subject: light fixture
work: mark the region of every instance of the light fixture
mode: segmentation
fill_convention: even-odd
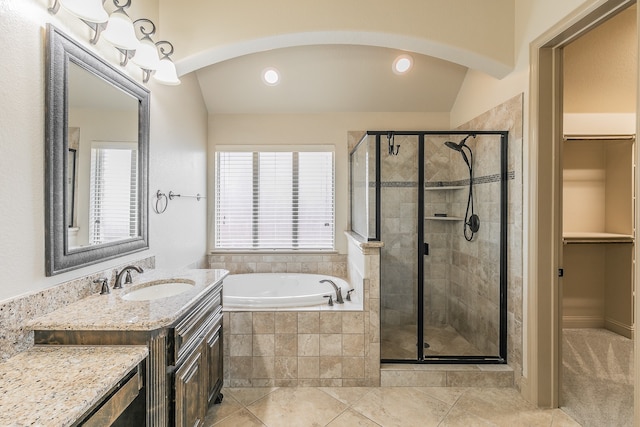
[[[56,14],[61,6],[66,10],[80,19],[88,23],[102,23],[106,22],[109,16],[103,6],[103,0],[54,0],[54,4],[48,9],[51,13]]]
[[[147,83],[152,72],[158,69],[160,61],[156,45],[150,37],[155,34],[156,28],[152,21],[145,18],[134,21],[134,26],[139,25],[139,30],[143,36],[134,54],[131,59],[133,63],[141,68],[143,72],[143,82]],[[151,25],[149,29],[144,25],[147,24]]]
[[[132,21],[124,9],[130,6],[132,0],[129,0],[121,6],[117,0],[114,0],[117,9],[111,14],[106,25],[106,29],[102,33],[102,37],[118,49],[128,51],[134,51],[138,48],[139,41],[136,35],[134,26]],[[127,60],[129,55],[125,54]]]
[[[108,20],[109,16],[103,6],[103,0],[54,0],[53,5],[48,9],[50,13],[57,14],[61,6],[73,15],[80,19],[94,31],[94,37],[90,40],[91,44],[95,44],[99,37],[104,24]]]
[[[174,51],[173,45],[167,41],[161,41],[156,44],[151,38],[156,32],[156,26],[151,20],[144,18],[133,21],[125,11],[131,4],[132,0],[112,0],[116,10],[109,15],[103,6],[106,0],[53,0],[52,6],[48,9],[50,13],[56,14],[61,7],[80,19],[96,32],[90,41],[94,45],[102,37],[122,53],[121,66],[127,66],[129,59],[143,71],[143,82],[147,83],[152,73],[160,84],[175,85],[180,84],[175,65],[170,58]],[[159,58],[158,49],[163,56]],[[137,35],[137,30],[141,35],[141,39]]]
[[[272,67],[268,67],[263,70],[262,74],[262,78],[265,84],[269,85],[270,86],[274,86],[278,84],[280,80],[280,76],[278,71],[276,68]]]
[[[160,41],[156,43],[156,45],[160,51],[162,56],[157,69],[153,75],[154,79],[160,83],[168,85],[176,85],[180,84],[175,65],[170,58],[174,50],[173,45],[167,41]],[[169,49],[165,51],[165,45]]]
[[[413,59],[410,55],[406,54],[402,54],[395,59],[392,66],[393,72],[400,75],[408,72],[412,68],[413,64]]]

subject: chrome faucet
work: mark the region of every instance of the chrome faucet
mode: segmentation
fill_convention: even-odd
[[[335,302],[339,304],[343,304],[344,302],[341,291],[341,288],[336,285],[333,281],[326,279],[322,280],[320,280],[320,283],[330,283],[333,287],[336,293],[336,300]]]
[[[139,273],[142,273],[144,270],[140,267],[132,265],[125,267],[118,273],[117,273],[113,289],[122,289],[122,278],[125,274],[125,284],[132,283],[131,270],[135,270]]]

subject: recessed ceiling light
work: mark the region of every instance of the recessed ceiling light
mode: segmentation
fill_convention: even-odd
[[[265,84],[269,85],[270,86],[274,86],[278,84],[280,79],[279,73],[277,69],[272,67],[267,67],[269,68],[264,69],[262,73],[262,78]]]
[[[412,67],[413,63],[413,59],[410,55],[404,54],[399,56],[394,60],[392,68],[394,73],[399,74],[404,74],[408,72]]]

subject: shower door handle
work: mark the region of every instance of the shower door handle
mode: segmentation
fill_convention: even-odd
[[[429,245],[428,243],[424,243],[424,250],[423,254],[424,256],[428,256],[429,254]]]

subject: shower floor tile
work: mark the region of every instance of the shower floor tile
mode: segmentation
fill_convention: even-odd
[[[436,327],[430,326],[426,326],[424,330],[425,342],[429,344],[429,348],[424,348],[424,354],[431,356],[445,355],[450,356],[478,356],[483,355],[482,352],[460,335],[455,329],[450,326]],[[383,325],[381,328],[381,359],[404,359],[415,360],[417,356],[416,341],[417,328],[416,325],[410,325],[388,326]]]

